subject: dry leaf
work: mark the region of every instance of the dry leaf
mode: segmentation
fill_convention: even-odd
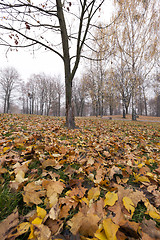
[[[42,219],[44,219],[47,213],[46,210],[38,206],[37,207],[37,216],[41,218]]]
[[[50,240],[51,236],[51,232],[49,228],[46,226],[42,224],[38,225],[35,226],[34,234],[37,239],[38,240]]]
[[[124,197],[123,199],[123,203],[125,207],[127,210],[131,215],[132,216],[135,210],[134,204],[132,200],[128,197]]]
[[[145,218],[141,225],[142,231],[147,234],[149,235],[149,237],[153,239],[154,238],[158,240],[159,238],[160,240],[160,229],[156,227],[156,222],[150,219],[151,220],[147,220]],[[145,239],[144,237],[144,240],[147,240],[147,238]],[[143,234],[142,235],[143,237]]]
[[[112,221],[109,217],[108,219],[104,219],[103,222],[103,226],[105,233],[105,234],[107,238],[107,240],[117,240],[116,234],[119,228],[119,225],[116,224],[112,222]]]
[[[149,201],[147,201],[144,203],[147,209],[146,214],[147,214],[151,215],[149,216],[155,219],[160,220],[160,212],[158,211],[157,210],[154,206],[149,203]]]
[[[17,226],[19,222],[18,215],[18,210],[16,211],[10,215],[4,220],[0,223],[0,238],[1,240],[5,240],[10,233],[11,235],[12,230]]]
[[[25,203],[26,202],[29,206],[31,204],[35,204],[37,205],[43,202],[42,201],[40,198],[40,197],[44,196],[46,191],[42,190],[42,187],[37,185],[33,182],[29,183],[24,187],[23,199]]]
[[[53,181],[51,180],[47,186],[47,196],[50,197],[54,192],[60,194],[61,194],[65,186],[66,185],[59,180],[60,181]]]
[[[113,206],[118,199],[118,197],[117,193],[111,192],[109,192],[105,195],[104,206],[108,205],[109,206]]]
[[[83,220],[80,227],[79,232],[82,235],[88,237],[86,236],[90,237],[93,237],[98,228],[98,223],[100,220],[100,219],[97,215],[91,213],[87,214],[87,215],[83,217]]]
[[[91,188],[88,192],[88,199],[89,201],[92,200],[94,201],[97,200],[100,194],[100,192],[99,187],[95,188]]]
[[[48,159],[42,162],[42,167],[45,168],[49,166],[53,166],[52,167],[56,166],[56,162],[57,163],[55,159]]]
[[[74,215],[72,219],[68,221],[68,225],[72,228],[71,229],[70,231],[74,234],[72,235],[76,235],[78,232],[81,226],[83,221],[84,215],[82,212],[78,212],[78,213]]]
[[[63,221],[62,220],[58,220],[57,222],[57,220],[53,220],[49,218],[48,218],[45,223],[46,226],[48,226],[52,234],[53,235],[57,234],[62,230],[63,226]]]
[[[58,204],[54,205],[50,210],[49,213],[49,217],[53,220],[57,220],[59,215],[60,209]]]
[[[140,228],[140,224],[135,222],[132,222],[128,220],[123,220],[125,221],[120,222],[120,230],[125,234],[128,236],[132,237],[136,239],[139,239],[140,235],[139,236]]]
[[[31,224],[28,222],[24,222],[20,224],[15,228],[15,231],[12,232],[15,232],[16,231],[16,233],[12,233],[8,235],[8,239],[16,238],[21,235],[29,231]]]

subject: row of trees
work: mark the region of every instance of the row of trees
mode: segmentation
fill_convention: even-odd
[[[0,82],[1,112],[7,113],[16,111],[26,114],[30,114],[51,115],[56,116],[65,115],[64,104],[65,95],[64,92],[64,86],[61,81],[60,76],[56,76],[52,77],[43,73],[35,74],[31,75],[27,82],[22,81],[16,69],[11,67],[0,70]],[[84,74],[80,78],[73,82],[73,103],[76,116],[101,116],[106,115],[121,114],[128,113],[131,111],[132,107],[131,99],[132,89],[128,81],[128,71],[125,75],[124,79],[128,84],[125,85],[127,99],[124,106],[122,87],[124,87],[121,83],[119,74],[111,68],[110,72],[97,71],[100,63],[99,61],[94,69],[92,60],[91,62],[90,68],[86,69]],[[152,75],[152,84],[149,84],[145,91],[144,95],[142,95],[142,91],[141,81],[137,81],[136,98],[137,113],[141,115],[147,115],[160,116],[160,74],[156,74]],[[151,87],[153,94],[149,98],[151,92]],[[17,106],[15,111],[16,104]]]
[[[74,0],[69,2],[64,0],[45,1],[37,3],[37,1],[19,0],[4,0],[0,2],[1,22],[0,27],[2,31],[1,33],[0,44],[9,48],[16,47],[34,47],[34,49],[45,48],[60,57],[64,64],[66,113],[66,125],[70,128],[75,128],[74,113],[74,104],[78,115],[83,113],[83,109],[86,104],[86,98],[90,107],[91,106],[93,115],[102,115],[106,113],[106,107],[108,104],[111,115],[117,107],[117,102],[122,104],[124,118],[130,106],[132,112],[132,119],[136,120],[136,112],[148,114],[147,101],[147,89],[155,84],[148,84],[148,82],[156,71],[156,76],[152,78],[159,84],[158,78],[159,78],[158,70],[159,66],[160,40],[159,17],[160,4],[159,0],[114,0],[115,11],[109,25],[97,24],[96,19],[96,14],[101,15],[101,10],[105,1],[93,0]],[[54,99],[53,93],[48,93],[47,85],[54,81],[50,81],[45,85],[40,77],[36,76],[37,81],[42,82],[43,87],[43,91],[39,90],[35,95],[29,90],[29,95],[23,99],[24,111],[32,113],[36,111],[41,114],[49,114],[52,107],[50,100],[50,96]],[[75,88],[79,87],[78,82],[73,84],[76,80],[75,76],[82,57],[96,61],[87,61],[85,71],[80,82],[80,88],[86,90],[86,85],[88,90],[83,92],[83,97],[79,103]],[[159,90],[156,94],[157,108],[157,115],[159,115]],[[48,94],[42,97],[45,90]]]
[[[64,88],[60,81],[60,77],[55,77],[47,76],[46,74],[42,73],[40,74],[33,74],[29,79],[27,83],[22,82],[21,87],[22,96],[20,98],[20,99],[22,103],[22,112],[25,113],[45,115],[50,115],[50,114],[58,116],[60,116],[60,112],[61,100],[62,94],[64,94]]]
[[[47,75],[43,73],[31,75],[27,82],[25,82],[21,79],[19,74],[17,70],[13,67],[9,67],[0,70],[0,95],[2,103],[3,112],[8,113],[14,111],[12,106],[18,105],[17,111],[27,114],[54,115],[60,116],[60,112],[61,98],[64,93],[64,87],[61,82],[59,76],[52,77]]]
[[[111,25],[106,28],[104,24],[100,24],[94,35],[95,39],[90,56],[90,59],[95,59],[98,61],[90,61],[86,70],[88,73],[89,84],[87,85],[92,89],[91,94],[92,102],[94,102],[94,112],[99,115],[103,115],[104,109],[104,104],[107,92],[107,97],[110,107],[110,113],[111,115],[117,98],[122,102],[123,114],[124,119],[130,105],[132,112],[132,119],[136,121],[136,113],[148,115],[147,100],[147,90],[149,95],[153,95],[151,89],[153,85],[155,91],[157,102],[156,112],[159,116],[159,86],[160,88],[159,77],[160,42],[159,13],[160,5],[159,1],[149,0],[147,1],[117,1],[117,7],[116,16],[113,16],[113,21]]]

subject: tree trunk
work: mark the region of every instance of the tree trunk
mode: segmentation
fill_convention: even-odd
[[[125,105],[126,115],[128,114],[128,105]]]
[[[82,118],[83,114],[84,106],[84,101],[83,99],[81,103],[80,115]]]
[[[58,95],[58,116],[60,116],[61,112],[60,111],[61,101],[61,97],[59,93]]]
[[[110,115],[113,115],[113,109],[111,103],[109,107],[110,113]]]
[[[72,99],[72,81],[69,81],[67,78],[66,83],[66,126],[69,128],[73,129],[75,128],[75,124],[74,109],[74,105]]]
[[[6,112],[9,113],[10,105],[10,95],[8,93],[7,100],[7,107]]]
[[[61,32],[62,44],[63,52],[63,56],[65,75],[65,80],[66,98],[66,126],[69,128],[75,128],[75,124],[74,109],[72,101],[72,84],[73,76],[71,76],[71,71],[70,60],[71,62],[69,51],[69,47],[68,36],[67,31],[66,24],[63,12],[61,0],[56,0],[57,10],[57,14],[60,26]]]
[[[5,95],[4,104],[4,113],[6,113],[6,97]]]
[[[126,118],[126,115],[124,105],[123,108],[123,118]]]
[[[134,87],[135,79],[134,82],[132,84],[132,120],[135,121],[136,119],[136,110],[135,97],[135,85]]]
[[[126,100],[123,92],[122,98],[123,96],[122,100],[122,104],[123,112],[123,118],[127,118],[126,117],[125,104]]]
[[[160,93],[157,97],[157,117],[160,117]]]

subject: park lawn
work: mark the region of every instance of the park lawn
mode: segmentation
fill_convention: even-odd
[[[22,115],[0,114],[0,120],[0,235],[0,239],[39,239],[43,240],[56,239],[80,239],[84,240],[93,239],[111,240],[122,239],[160,239],[160,122],[134,121],[110,120],[106,118],[76,118],[77,128],[73,130],[65,128],[65,118],[30,115]]]

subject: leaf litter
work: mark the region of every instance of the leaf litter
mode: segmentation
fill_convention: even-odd
[[[64,128],[64,118],[29,115],[12,115],[0,114],[0,125],[0,213],[1,217],[0,228],[0,240],[23,239],[45,240],[56,239],[80,239],[84,240],[93,239],[107,240],[144,239],[160,239],[160,156],[160,123],[134,122],[110,121],[106,119],[92,118],[76,118],[78,129],[70,130]],[[8,199],[12,199],[9,203]]]

